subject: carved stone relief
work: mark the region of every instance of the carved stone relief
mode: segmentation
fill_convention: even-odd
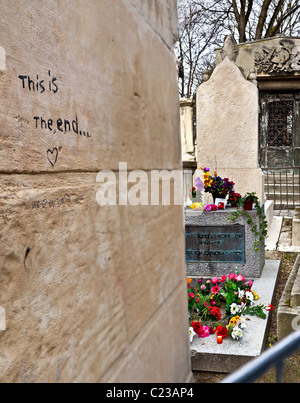
[[[223,61],[227,56],[231,61],[235,62],[238,56],[239,52],[239,48],[232,34],[229,35],[225,37],[224,45],[221,51],[221,56]]]
[[[300,72],[300,52],[298,52],[298,49],[293,41],[289,39],[284,39],[280,41],[280,49],[273,47],[272,48],[264,47],[261,52],[255,52],[255,66],[257,69],[258,74],[266,73],[264,74],[280,73],[284,72],[288,73],[295,72]]]

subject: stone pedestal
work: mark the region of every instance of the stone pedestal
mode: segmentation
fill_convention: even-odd
[[[193,124],[193,109],[194,103],[193,99],[180,99],[180,117],[181,129],[182,151],[182,155],[183,161],[196,161],[195,154],[194,131]]]
[[[265,264],[265,249],[263,244],[258,252],[254,251],[255,236],[247,222],[248,218],[241,216],[236,220],[229,223],[228,220],[236,209],[232,208],[225,209],[214,212],[204,212],[186,211],[185,217],[186,233],[187,275],[190,277],[210,277],[221,276],[235,271],[236,267],[242,275],[249,279],[260,278]],[[259,228],[259,219],[256,209],[248,212],[255,225]]]
[[[222,345],[218,345],[215,336],[211,336],[206,339],[195,337],[191,346],[192,368],[195,371],[201,371],[225,373],[231,373],[251,360],[259,356],[263,351],[265,347],[268,328],[271,316],[268,311],[266,320],[256,316],[250,317],[250,321],[247,321],[247,326],[244,337],[239,341],[234,341],[229,337],[225,339]],[[274,298],[279,269],[280,265],[280,261],[267,261],[260,279],[254,280],[253,288],[258,294],[260,298],[257,302],[261,304],[269,304]]]
[[[293,219],[292,236],[292,245],[295,246],[300,246],[300,208],[298,205],[295,210],[295,214]]]
[[[300,328],[299,323],[300,325],[300,255],[298,255],[295,263],[286,285],[278,307],[277,316],[278,327],[277,332],[278,338],[282,339],[286,337],[294,331],[299,330]]]

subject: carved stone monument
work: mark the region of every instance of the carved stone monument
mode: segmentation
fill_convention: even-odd
[[[221,54],[222,59],[223,61],[226,57],[230,60],[234,62],[235,62],[238,56],[239,52],[239,48],[232,34],[229,35],[225,37],[224,45],[220,52]]]
[[[238,66],[226,56],[222,62],[216,67],[210,79],[199,87],[197,94],[197,146],[198,176],[202,175],[200,167],[209,167],[218,171],[218,176],[230,178],[235,184],[235,190],[244,196],[247,192],[256,192],[260,200],[264,202],[263,175],[258,163],[258,118],[259,114],[258,89],[254,84],[246,80]],[[233,49],[230,53],[235,54]]]

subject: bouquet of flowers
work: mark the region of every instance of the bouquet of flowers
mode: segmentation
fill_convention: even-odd
[[[229,193],[234,191],[234,187],[235,183],[231,181],[227,178],[222,178],[218,175],[216,171],[215,170],[213,175],[211,175],[210,170],[210,168],[202,168],[201,166],[201,169],[204,173],[204,190],[206,193],[210,193],[215,197],[223,198],[227,196]]]
[[[244,315],[257,316],[266,319],[266,312],[274,309],[273,305],[254,305],[259,298],[256,292],[252,289],[253,281],[246,282],[244,277],[237,272],[225,275],[220,278],[216,277],[209,280],[199,279],[196,287],[191,286],[192,280],[188,278],[188,305],[190,316],[190,333],[191,341],[196,334],[200,337],[207,337],[212,334],[216,334],[225,338],[230,336],[235,340],[240,340],[243,336],[246,325],[245,320],[240,317]]]

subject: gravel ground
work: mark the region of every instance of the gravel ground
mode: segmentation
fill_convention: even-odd
[[[271,316],[271,319],[266,348],[269,348],[277,342],[277,310],[280,299],[298,254],[292,253],[268,252],[266,254],[266,258],[270,260],[278,260],[282,259],[282,264],[281,264],[274,302],[275,309]],[[300,383],[300,352],[291,357],[286,361],[284,377],[284,382],[289,383]],[[211,373],[194,371],[195,383],[218,383],[225,378],[228,374]],[[276,373],[274,369],[271,370],[256,382],[260,383],[276,383]]]

